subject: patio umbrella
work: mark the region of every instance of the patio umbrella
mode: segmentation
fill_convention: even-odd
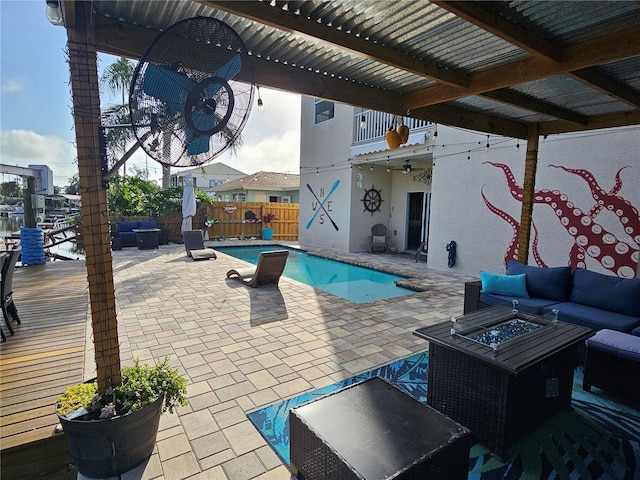
[[[188,173],[184,177],[184,183],[182,203],[182,212],[183,218],[181,227],[181,231],[192,230],[192,219],[196,212],[196,200],[194,191],[192,174]]]

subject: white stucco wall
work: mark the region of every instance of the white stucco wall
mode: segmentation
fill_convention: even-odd
[[[335,104],[335,119],[313,126],[313,99],[303,97],[301,123],[300,243],[349,251],[367,251],[371,226],[377,223],[388,225],[394,246],[400,251],[406,248],[408,194],[414,192],[431,193],[428,267],[449,271],[447,245],[453,239],[457,244],[457,262],[452,271],[476,276],[480,270],[503,272],[506,255],[520,221],[521,203],[512,194],[503,169],[488,162],[504,165],[512,174],[517,187],[522,187],[527,142],[439,125],[437,142],[430,140],[419,149],[422,156],[430,154],[433,161],[431,186],[412,174],[404,175],[399,171],[388,172],[383,165],[375,165],[373,173],[366,162],[377,156],[382,159],[389,152],[379,152],[349,158],[354,128],[354,107]],[[610,233],[606,238],[616,249],[613,260],[597,254],[598,246],[585,243],[595,254],[581,262],[590,270],[630,277],[630,267],[611,265],[625,255],[629,259],[638,255],[640,233],[624,231],[632,224],[638,225],[637,209],[634,220],[625,226],[615,213],[617,203],[631,213],[631,208],[640,209],[640,126],[552,136],[540,141],[536,182],[536,190],[556,190],[564,196],[558,201],[567,208],[568,224],[577,213],[589,224],[591,238],[597,229]],[[549,203],[535,203],[532,217],[539,237],[530,244],[536,248],[537,255],[529,254],[529,264],[553,266],[569,264],[573,245],[582,238],[569,227],[565,227]],[[616,172],[621,169],[618,196],[605,201],[607,207],[587,218],[588,213],[596,203],[587,182],[579,176],[551,165],[588,171],[605,192],[614,189]],[[365,190],[374,187],[381,192],[383,202],[379,212],[365,213],[362,200]],[[598,233],[602,252],[610,247]],[[328,211],[321,211],[319,204],[330,195],[324,204]],[[337,180],[340,184],[329,194]],[[620,256],[618,249],[629,252]],[[484,150],[488,140],[491,148]],[[363,179],[358,186],[359,173]],[[328,217],[336,223],[337,231]]]
[[[455,271],[476,275],[481,269],[497,272],[504,271],[504,255],[513,236],[513,229],[504,219],[489,211],[482,198],[481,191],[492,204],[510,215],[519,223],[520,219],[520,203],[511,196],[506,179],[501,170],[485,163],[489,161],[507,164],[521,187],[523,178],[526,144],[522,141],[520,151],[515,150],[515,140],[491,137],[492,148],[486,153],[482,147],[486,140],[486,135],[465,151],[463,139],[475,137],[459,130],[442,127],[439,132],[442,144],[449,145],[435,159],[428,266],[439,269],[447,269],[447,253],[444,246],[451,240],[456,240],[458,256]],[[582,178],[549,165],[560,165],[570,168],[588,170],[606,192],[614,187],[616,171],[626,166],[621,173],[622,186],[617,195],[640,209],[640,127],[552,136],[540,142],[536,180],[536,189],[558,190],[576,207],[587,213],[596,203],[587,184]],[[549,205],[535,204],[532,216],[539,235],[538,248],[541,260],[548,266],[567,265],[574,238],[561,223]],[[595,217],[595,221],[637,252],[639,238],[634,240],[627,235],[615,214],[605,209]],[[594,259],[587,257],[585,266],[591,270],[614,274]],[[536,265],[536,259],[530,254],[529,263]],[[468,150],[472,150],[468,161]]]
[[[314,99],[303,97],[301,103],[300,216],[299,242],[301,246],[310,245],[333,248],[345,251],[349,250],[351,203],[351,171],[348,159],[348,154],[352,139],[352,107],[335,104],[335,118],[314,126]],[[331,220],[336,223],[337,231]],[[320,207],[321,202],[326,211]]]

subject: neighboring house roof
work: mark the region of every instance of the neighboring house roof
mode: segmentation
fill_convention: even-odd
[[[211,163],[213,164],[204,165],[199,167],[193,168],[172,172],[172,176],[183,176],[188,173],[190,173],[195,176],[204,174],[205,175],[220,174],[227,175],[247,175],[246,173],[238,170],[223,163]]]
[[[219,192],[237,190],[279,190],[283,191],[290,190],[299,190],[300,186],[300,175],[296,174],[289,174],[273,172],[267,172],[261,171],[232,181],[226,182],[223,185],[210,189],[214,192]]]

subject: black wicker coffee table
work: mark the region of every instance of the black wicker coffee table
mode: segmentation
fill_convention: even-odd
[[[415,334],[430,341],[427,403],[468,428],[478,440],[494,448],[494,455],[503,460],[509,446],[559,411],[571,409],[571,397],[577,345],[593,333],[591,329],[515,311],[510,308],[499,306],[480,310],[456,319],[416,330]]]
[[[291,470],[295,476],[309,480],[324,479],[328,480],[357,479],[377,480],[388,479],[467,479],[470,443],[470,433],[467,429],[381,379],[375,377],[292,409],[289,414]]]

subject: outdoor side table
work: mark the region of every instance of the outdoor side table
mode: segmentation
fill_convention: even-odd
[[[158,241],[158,236],[161,230],[157,228],[153,229],[132,229],[136,234],[136,242],[138,250],[153,249],[157,249],[159,244]]]
[[[471,437],[469,430],[430,407],[420,402],[377,376],[289,410],[291,471],[295,476],[309,480],[365,479],[370,480],[397,479],[429,479],[448,480],[467,479]]]

